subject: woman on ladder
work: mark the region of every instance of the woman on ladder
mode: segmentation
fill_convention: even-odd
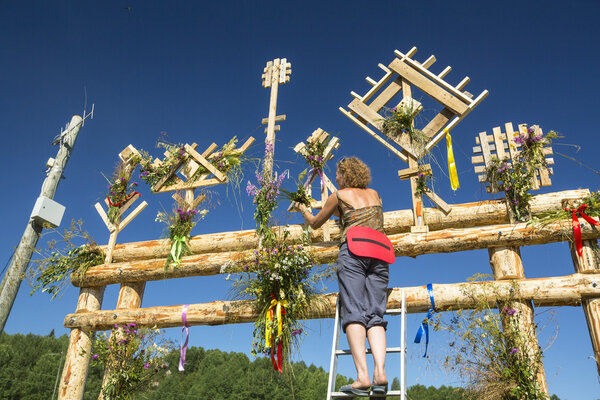
[[[303,204],[295,204],[308,224],[314,229],[321,227],[332,215],[339,216],[341,224],[341,235],[337,271],[340,294],[340,308],[343,330],[346,334],[357,372],[357,379],[350,385],[345,385],[340,388],[341,392],[361,396],[372,394],[386,394],[388,386],[385,370],[386,344],[385,330],[388,323],[383,320],[387,302],[386,292],[389,279],[389,263],[393,261],[393,247],[383,233],[383,215],[381,199],[376,191],[367,187],[371,180],[370,169],[357,157],[344,158],[337,163],[336,180],[339,190],[329,196],[319,213],[315,217]],[[369,375],[366,360],[365,343],[368,338],[374,361],[374,372],[372,382]]]

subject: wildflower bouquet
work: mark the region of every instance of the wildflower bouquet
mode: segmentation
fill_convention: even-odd
[[[308,192],[307,186],[303,182],[307,175],[307,171],[306,169],[300,173],[296,182],[297,186],[297,190],[295,192],[291,192],[281,188],[280,189],[283,198],[292,202],[297,202],[302,204],[308,207],[310,207],[312,199],[311,195]]]
[[[429,138],[420,130],[414,128],[414,117],[417,111],[413,105],[412,101],[411,101],[404,105],[399,105],[391,109],[387,109],[387,113],[386,117],[383,121],[381,129],[384,134],[391,139],[397,142],[399,142],[402,135],[408,135],[411,141],[411,145],[414,152],[419,157],[425,153],[425,147]]]
[[[315,266],[314,256],[300,243],[285,243],[287,232],[282,242],[278,243],[273,246],[254,251],[251,255],[236,264],[230,271],[238,273],[238,278],[234,280],[232,291],[234,298],[250,299],[259,314],[253,334],[253,347],[251,353],[255,356],[259,354],[270,355],[275,369],[282,373],[282,364],[299,345],[299,336],[303,331],[302,321],[316,300],[315,295],[319,293],[315,285],[328,275],[327,270],[310,272]]]
[[[87,232],[82,230],[83,221],[72,221],[69,229],[65,229],[62,233],[56,229],[52,231],[60,236],[60,240],[52,240],[48,242],[48,250],[38,252],[41,256],[28,271],[32,288],[31,294],[39,289],[52,295],[53,300],[67,284],[67,280],[72,273],[77,273],[83,278],[88,268],[104,263],[104,255],[100,249]],[[76,244],[77,239],[84,242],[83,246]]]
[[[137,193],[136,188],[138,184],[135,182],[130,182],[131,176],[130,168],[124,163],[120,162],[113,173],[113,175],[108,181],[108,190],[107,199],[109,206],[107,215],[110,222],[116,224],[120,214],[120,207],[124,205],[127,201]]]
[[[169,238],[171,242],[171,248],[165,264],[165,271],[172,262],[176,268],[181,265],[181,257],[192,254],[187,242],[189,241],[191,231],[198,221],[202,219],[209,211],[205,209],[201,211],[193,209],[185,210],[181,208],[176,208],[173,212],[169,213],[165,212],[158,212],[156,219],[157,222],[163,222],[168,226]]]
[[[272,228],[271,215],[277,206],[277,199],[280,193],[280,188],[284,179],[290,174],[287,170],[278,175],[268,176],[258,172],[258,169],[255,174],[257,179],[257,186],[248,181],[246,191],[249,196],[253,196],[253,202],[256,206],[254,217],[257,226],[256,231],[257,235],[261,238],[263,246],[268,247],[272,247],[276,241],[276,235]]]
[[[477,398],[488,400],[498,400],[547,399],[537,379],[541,367],[542,351],[532,338],[536,337],[534,324],[522,324],[524,316],[515,307],[519,291],[516,282],[510,296],[497,298],[500,310],[490,308],[487,297],[474,293],[468,293],[476,303],[476,307],[471,310],[458,309],[448,323],[438,319],[434,329],[448,331],[450,337],[448,347],[449,355],[445,358],[444,367],[450,371],[456,373],[464,379]]]
[[[510,210],[516,221],[526,221],[531,219],[530,208],[532,181],[535,177],[536,169],[546,164],[543,152],[543,147],[559,136],[552,130],[544,137],[535,127],[531,127],[521,132],[516,132],[513,139],[514,145],[519,146],[521,149],[511,164],[494,156],[486,168],[487,179],[493,189],[504,190]]]
[[[158,329],[138,328],[134,322],[124,325],[115,324],[111,335],[104,333],[95,336],[92,348],[91,365],[101,365],[105,367],[106,373],[105,381],[102,390],[104,400],[119,400],[131,399],[133,394],[146,391],[158,385],[159,379],[170,373],[167,369],[168,365],[164,360],[173,346],[160,338],[161,333]]]
[[[326,140],[321,141],[314,139],[312,137],[307,140],[305,150],[302,154],[305,160],[311,168],[310,172],[310,176],[317,174],[322,177],[325,160],[324,153],[326,149],[329,142]]]

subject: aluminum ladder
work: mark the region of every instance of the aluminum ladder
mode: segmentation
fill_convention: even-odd
[[[358,396],[335,391],[335,383],[337,375],[337,368],[338,356],[343,355],[351,355],[350,349],[342,350],[339,349],[339,343],[341,327],[341,323],[339,313],[339,297],[336,307],[332,348],[329,375],[327,394],[327,400],[338,398],[367,397],[375,398],[398,397],[402,400],[406,400],[406,311],[405,292],[402,288],[401,295],[401,309],[387,309],[385,315],[401,315],[401,343],[400,347],[391,347],[386,348],[386,353],[400,353],[401,358],[400,369],[400,390],[389,390],[386,395]],[[371,350],[367,348],[366,353],[371,355]]]

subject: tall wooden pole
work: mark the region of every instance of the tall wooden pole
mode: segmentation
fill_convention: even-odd
[[[44,228],[32,219],[30,219],[27,224],[26,228],[17,248],[15,251],[14,256],[0,287],[0,334],[4,328],[21,284],[24,275],[28,267],[32,254]],[[61,134],[61,140],[58,152],[54,162],[49,171],[47,176],[43,183],[40,196],[44,196],[51,199],[53,198],[68,160],[75,144],[83,120],[80,116],[74,115],[71,120],[66,131]]]

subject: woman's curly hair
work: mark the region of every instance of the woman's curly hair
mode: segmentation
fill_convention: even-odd
[[[371,175],[369,167],[362,161],[355,157],[348,157],[340,160],[337,164],[337,169],[342,177],[345,186],[351,188],[365,188],[371,183]]]

